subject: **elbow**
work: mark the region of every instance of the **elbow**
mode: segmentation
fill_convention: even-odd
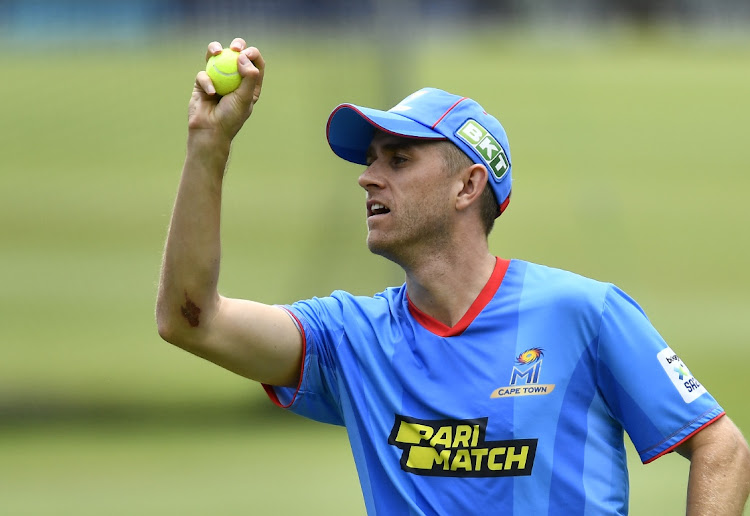
[[[191,332],[185,331],[185,325],[180,321],[173,318],[157,316],[156,320],[158,333],[162,340],[179,348],[189,350],[195,345]]]
[[[157,326],[157,330],[159,335],[164,341],[172,343],[174,340],[174,334],[173,325],[163,318],[157,316],[157,321],[156,319]]]
[[[156,302],[156,327],[160,337],[171,344],[186,349],[201,345],[201,341],[206,337],[207,328],[204,321],[209,319],[206,314],[216,313],[218,300],[218,294],[216,300],[208,299],[199,306],[185,294],[184,304],[160,292]]]
[[[177,320],[175,315],[173,306],[159,298],[157,302],[155,315],[157,330],[159,335],[163,340],[172,344],[178,345],[180,337],[180,331],[181,321]]]
[[[159,335],[163,340],[191,352],[203,346],[209,329],[205,323],[208,319],[207,314],[216,313],[216,306],[207,301],[199,306],[186,295],[184,304],[171,297],[160,294],[157,299],[155,315],[157,330]]]
[[[176,340],[175,333],[175,325],[171,318],[164,315],[162,310],[157,306],[156,320],[157,330],[160,337],[167,342],[172,343]]]
[[[184,320],[180,320],[180,316],[184,309],[174,297],[169,295],[166,289],[160,288],[157,297],[155,311],[155,318],[158,334],[163,340],[172,344],[178,345],[180,335]]]
[[[199,309],[191,312],[189,304],[188,307],[164,303],[157,303],[156,316],[156,324],[158,333],[161,339],[182,349],[191,350],[198,345],[205,332],[199,331],[198,317]]]

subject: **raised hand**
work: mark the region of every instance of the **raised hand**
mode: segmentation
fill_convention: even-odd
[[[264,74],[265,64],[260,51],[255,47],[247,47],[245,40],[236,37],[228,47],[241,53],[238,58],[238,68],[242,81],[238,89],[222,97],[218,95],[210,78],[204,70],[197,74],[189,106],[188,128],[192,132],[208,132],[210,137],[225,138],[232,139],[239,131],[252,112],[254,106],[260,96]],[[206,60],[222,51],[221,43],[214,41],[207,46]]]

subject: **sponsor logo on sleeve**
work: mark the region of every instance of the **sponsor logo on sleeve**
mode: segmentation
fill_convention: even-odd
[[[667,347],[657,354],[657,359],[685,402],[690,403],[694,401],[703,394],[707,392],[705,388],[698,382],[675,352],[671,348]]]

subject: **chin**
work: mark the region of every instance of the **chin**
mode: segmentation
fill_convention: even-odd
[[[384,257],[390,260],[394,260],[395,255],[394,250],[395,246],[391,243],[375,237],[372,233],[368,233],[367,242],[367,246],[371,253]]]
[[[375,239],[368,235],[366,243],[369,250],[371,252],[378,255],[382,253],[384,248],[383,243]]]
[[[406,256],[404,246],[392,241],[388,242],[380,241],[368,237],[367,245],[371,253],[382,257],[392,262],[400,267],[405,268],[410,261],[407,254]]]

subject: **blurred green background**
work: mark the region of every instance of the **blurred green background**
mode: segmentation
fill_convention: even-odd
[[[310,422],[271,406],[259,387],[160,341],[152,315],[163,243],[184,155],[187,101],[208,41],[241,35],[261,48],[268,64],[262,100],[234,145],[225,192],[221,292],[277,304],[343,289],[367,295],[404,281],[399,269],[366,251],[363,194],[355,182],[360,168],[337,159],[326,146],[324,127],[329,111],[343,101],[386,108],[418,87],[430,85],[475,98],[504,123],[510,137],[514,169],[514,199],[491,235],[491,248],[497,255],[536,261],[618,284],[640,303],[658,329],[746,434],[750,429],[746,365],[750,360],[749,227],[750,159],[746,143],[750,121],[750,39],[714,30],[695,31],[669,25],[551,28],[547,25],[460,27],[436,24],[397,38],[380,27],[368,32],[265,25],[252,19],[246,26],[155,29],[133,35],[60,38],[60,33],[6,33],[1,56],[0,197],[0,514],[56,515],[61,514],[364,514],[364,507],[344,430]],[[631,453],[631,514],[640,515],[683,514],[688,461],[670,455],[643,467]]]

